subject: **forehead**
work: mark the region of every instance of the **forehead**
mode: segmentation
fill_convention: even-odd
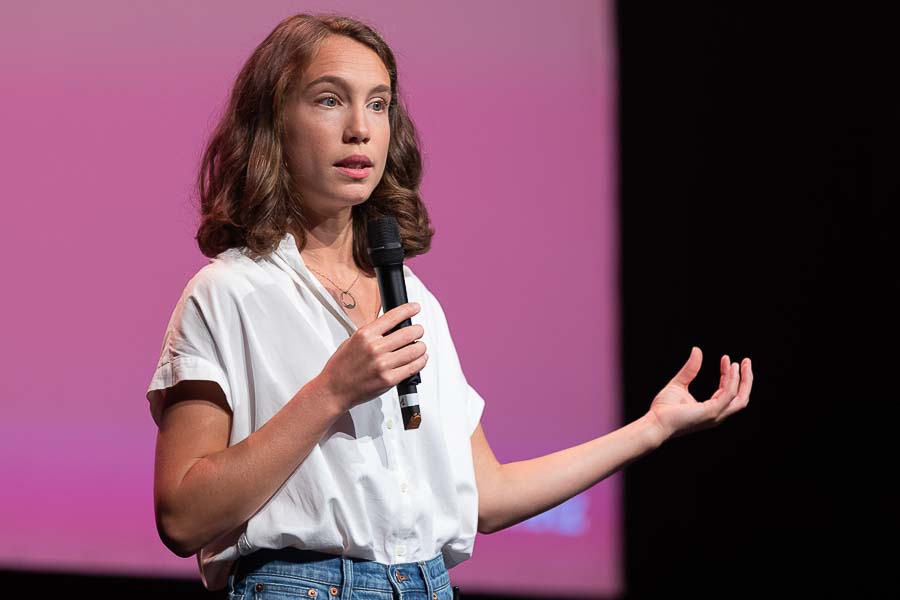
[[[354,40],[341,36],[330,36],[323,41],[319,50],[302,74],[301,87],[304,87],[314,80],[324,75],[333,75],[362,86],[370,86],[380,84],[390,84],[390,76],[385,66],[378,55],[370,48]]]

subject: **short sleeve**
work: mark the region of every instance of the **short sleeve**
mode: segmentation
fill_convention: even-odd
[[[441,353],[442,359],[450,370],[451,378],[454,382],[454,389],[459,391],[462,403],[462,417],[465,421],[468,435],[472,434],[479,424],[485,405],[485,401],[469,382],[465,376],[450,330],[450,326],[442,306],[438,300],[424,284],[420,282],[423,293],[423,299],[427,301],[434,312],[436,323],[435,339],[438,344],[437,352]]]
[[[477,427],[481,418],[485,404],[484,400],[471,384],[467,383],[467,391],[466,410],[468,429],[470,437]]]
[[[160,357],[146,394],[149,403],[151,415],[158,428],[167,389],[184,380],[203,380],[215,382],[220,386],[232,410],[234,409],[226,368],[217,344],[214,327],[210,325],[208,311],[203,308],[203,299],[193,294],[185,292],[174,309],[165,332]]]

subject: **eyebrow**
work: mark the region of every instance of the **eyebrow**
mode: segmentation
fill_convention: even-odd
[[[306,90],[317,84],[327,82],[349,89],[348,82],[338,76],[324,75],[314,80],[307,85]],[[370,93],[382,92],[391,93],[391,87],[385,84],[381,84],[374,87],[370,90]]]

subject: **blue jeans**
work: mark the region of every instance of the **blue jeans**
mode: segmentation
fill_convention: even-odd
[[[239,559],[228,578],[227,590],[229,600],[244,600],[294,598],[323,600],[453,600],[453,594],[449,576],[440,553],[431,560],[388,565],[366,560],[332,555],[293,548],[285,548],[278,550],[261,549]]]

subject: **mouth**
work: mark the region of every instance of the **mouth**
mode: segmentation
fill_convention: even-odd
[[[354,179],[361,179],[366,178],[370,173],[373,167],[365,166],[348,166],[334,165],[339,171],[345,175]]]

